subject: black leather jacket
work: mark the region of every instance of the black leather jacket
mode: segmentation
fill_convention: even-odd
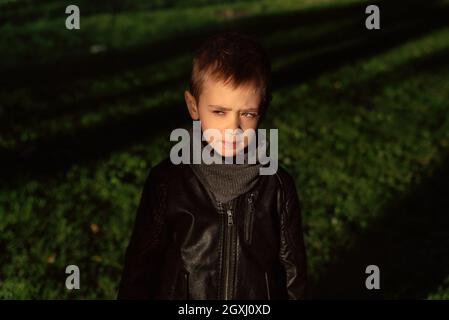
[[[225,204],[217,202],[196,177],[189,165],[174,165],[167,159],[152,169],[145,183],[131,239],[126,252],[125,264],[118,295],[119,299],[298,299],[304,298],[306,282],[306,259],[299,202],[293,179],[281,168],[272,176],[260,176],[256,185],[252,190]]]

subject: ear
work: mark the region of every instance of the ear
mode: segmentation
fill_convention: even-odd
[[[190,115],[193,120],[199,120],[199,116],[198,107],[196,100],[192,94],[191,95],[190,91],[186,90],[184,94],[186,104]]]

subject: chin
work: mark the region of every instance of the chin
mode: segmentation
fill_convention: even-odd
[[[223,150],[222,148],[221,152],[219,152],[222,156],[227,157],[232,157],[236,155],[236,151],[235,149],[231,150]]]
[[[226,146],[223,144],[222,143],[219,153],[223,156],[228,157],[232,157],[236,155],[238,153],[242,151],[245,147],[244,145],[240,145]]]
[[[243,144],[241,144],[243,143],[231,145],[221,142],[213,143],[214,142],[209,142],[210,146],[211,145],[215,152],[224,157],[233,157],[242,150],[247,146]]]

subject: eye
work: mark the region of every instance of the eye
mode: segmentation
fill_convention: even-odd
[[[226,114],[222,111],[218,110],[214,110],[213,113],[217,115],[221,115],[219,116]]]
[[[259,115],[257,113],[253,112],[246,112],[241,114],[246,118],[255,118]]]

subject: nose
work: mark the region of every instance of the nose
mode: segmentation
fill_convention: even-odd
[[[241,129],[241,125],[239,113],[237,112],[235,112],[231,118],[227,128],[231,129],[233,131],[233,135],[236,135],[236,131],[237,129]]]

